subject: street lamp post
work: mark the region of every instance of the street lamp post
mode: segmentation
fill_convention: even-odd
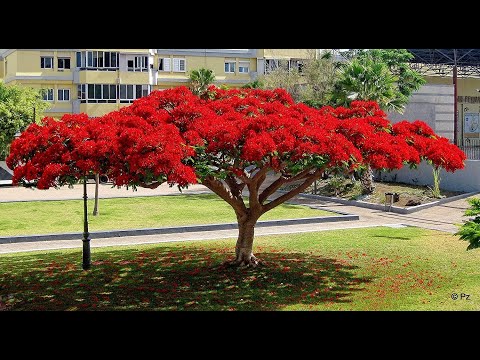
[[[84,176],[83,181],[83,188],[84,210],[84,225],[83,240],[82,266],[83,270],[87,270],[91,267],[90,244],[89,232],[88,227],[88,215],[87,198],[88,200],[87,191],[87,176]]]

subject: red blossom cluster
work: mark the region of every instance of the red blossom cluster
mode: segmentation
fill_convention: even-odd
[[[423,121],[416,120],[415,122],[402,121],[393,125],[392,128],[393,135],[400,139],[403,139],[411,148],[415,149],[419,157],[428,161],[436,168],[444,168],[446,171],[453,172],[459,169],[463,169],[466,156],[464,152],[455,145],[449,142],[447,138],[436,135],[432,129]],[[412,149],[410,153],[415,153]]]
[[[320,111],[327,115],[331,115],[343,120],[339,131],[352,141],[362,154],[365,162],[375,169],[400,169],[405,163],[418,164],[422,159],[430,162],[436,167],[441,167],[450,172],[464,168],[465,154],[456,145],[449,143],[448,139],[437,135],[425,122],[417,120],[413,122],[403,121],[392,125],[376,102],[353,101],[350,108],[338,107],[339,108],[324,107]]]
[[[405,162],[419,163],[421,159],[427,159],[449,171],[463,168],[464,153],[446,139],[438,136],[423,122],[401,122],[392,126],[385,114],[375,102],[353,101],[350,108],[337,108],[325,107],[318,110],[302,104],[296,104],[285,90],[235,89],[225,90],[210,86],[207,97],[200,98],[191,93],[185,86],[161,91],[153,91],[149,96],[136,100],[132,105],[98,118],[88,119],[87,115],[65,115],[58,121],[46,117],[41,125],[31,125],[13,144],[6,164],[14,170],[13,182],[37,180],[39,189],[73,182],[91,171],[105,173],[119,186],[126,185],[148,186],[165,182],[184,186],[210,175],[220,178],[227,176],[243,176],[247,167],[268,168],[292,176],[309,167],[341,167],[352,169],[359,165],[368,163],[372,168],[386,169],[401,168]]]

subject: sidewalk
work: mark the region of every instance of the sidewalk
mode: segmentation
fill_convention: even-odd
[[[388,226],[393,227],[414,226],[451,233],[455,233],[459,228],[454,224],[460,224],[467,218],[462,215],[468,206],[467,199],[462,199],[439,205],[410,214],[399,214],[340,204],[332,202],[297,196],[289,202],[306,205],[325,210],[331,210],[359,216],[359,220],[313,224],[274,226],[256,229],[256,236],[267,235],[322,231],[350,228],[358,228],[374,226]],[[236,238],[238,233],[237,229],[227,230],[205,231],[184,233],[180,232],[176,233],[138,236],[130,236],[110,238],[95,238],[91,240],[91,247],[143,244],[176,241],[183,241],[228,238]],[[81,186],[76,186],[72,189],[67,188],[44,190],[34,190],[22,188],[0,188],[0,201],[22,201],[43,200],[82,199],[82,191]],[[82,248],[81,236],[78,240],[59,240],[5,244],[0,244],[0,253],[68,248]],[[114,197],[145,196],[172,195],[180,193],[176,187],[170,188],[166,184],[154,190],[140,188],[135,193],[131,190],[113,188],[109,185],[102,185],[100,191],[101,198]],[[210,191],[201,185],[193,185],[183,192],[187,194],[209,193]],[[94,185],[90,184],[89,191],[93,194]]]
[[[45,190],[39,190],[34,188],[16,187],[9,186],[5,187],[0,187],[0,202],[31,201],[77,200],[83,199],[83,184],[78,184],[69,189],[66,185],[58,189],[52,188]],[[177,187],[169,187],[168,184],[163,184],[156,189],[139,188],[135,191],[130,187],[127,191],[126,187],[119,188],[114,187],[110,184],[100,184],[99,189],[99,198],[115,198],[149,196],[172,195],[181,194]],[[202,185],[190,185],[188,189],[182,189],[182,194],[200,193],[210,193],[212,192]],[[87,194],[89,199],[94,197],[95,183],[87,183]]]

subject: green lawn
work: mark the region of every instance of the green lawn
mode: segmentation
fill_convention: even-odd
[[[376,227],[370,228],[258,237],[255,243],[255,254],[265,261],[266,265],[253,269],[234,269],[221,266],[223,261],[232,257],[235,239],[156,244],[131,247],[92,248],[93,269],[87,273],[80,269],[81,255],[80,250],[70,250],[0,255],[0,309],[23,310],[300,310],[480,310],[480,251],[465,251],[466,243],[451,234],[416,228],[399,228]],[[469,299],[451,300],[452,293],[471,295]]]
[[[233,209],[217,195],[184,195],[106,199],[100,199],[99,206],[100,216],[89,216],[90,231],[117,229],[148,228],[201,224],[235,222],[236,218]],[[0,203],[0,236],[76,232],[83,232],[83,200],[69,200],[67,201],[43,201],[4,203]],[[303,206],[284,204],[263,215],[259,220],[267,220],[338,215],[331,212],[313,209]],[[89,200],[89,214],[93,209],[93,200]]]

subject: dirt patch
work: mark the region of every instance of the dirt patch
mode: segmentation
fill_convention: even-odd
[[[304,192],[310,194],[314,194],[332,197],[336,197],[348,200],[359,200],[371,203],[380,204],[385,204],[385,193],[389,193],[398,194],[398,201],[393,202],[393,206],[406,207],[429,203],[440,200],[432,196],[431,188],[427,186],[420,186],[394,182],[375,182],[376,187],[372,195],[362,195],[359,181],[352,181],[348,179],[330,178],[328,180],[318,180],[316,186],[312,185]],[[463,194],[463,192],[457,192],[441,190],[441,198],[446,198]]]

